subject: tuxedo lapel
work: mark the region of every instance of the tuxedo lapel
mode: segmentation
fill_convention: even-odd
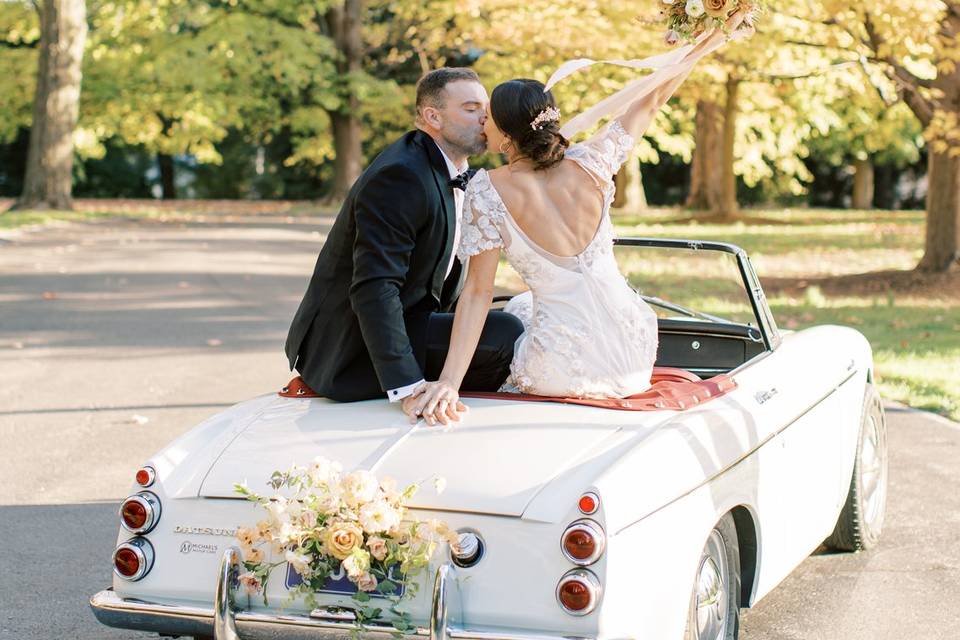
[[[450,176],[444,159],[438,147],[431,137],[421,131],[418,136],[428,155],[434,179],[443,204],[445,231],[445,242],[438,260],[432,282],[432,289],[439,302],[446,272],[446,268],[450,261],[451,254],[454,249],[453,244],[456,222],[455,218],[456,212],[455,202],[452,188],[449,184]]]

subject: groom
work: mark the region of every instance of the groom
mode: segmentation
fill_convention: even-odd
[[[455,256],[467,171],[467,157],[484,151],[487,95],[476,73],[466,68],[440,68],[420,79],[416,90],[417,127],[381,152],[353,185],[319,255],[309,286],[289,329],[285,350],[290,364],[316,393],[338,401],[353,401],[383,397],[412,404],[425,378],[436,379],[442,368],[453,323],[452,309],[463,285],[464,270]],[[495,391],[507,376],[516,338],[524,331],[519,319],[507,313],[490,311],[471,367],[462,383],[465,390]]]

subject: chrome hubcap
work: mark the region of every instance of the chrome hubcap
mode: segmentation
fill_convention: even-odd
[[[719,531],[713,530],[708,539],[700,564],[695,584],[696,636],[697,640],[714,640],[723,638],[727,627],[727,617],[729,578],[725,545]]]
[[[882,524],[885,508],[885,500],[887,485],[887,465],[886,452],[881,440],[880,428],[874,416],[868,414],[860,459],[860,480],[865,523],[872,531],[876,531]]]

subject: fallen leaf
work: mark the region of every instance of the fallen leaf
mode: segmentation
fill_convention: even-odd
[[[223,342],[219,339],[214,338],[213,339],[209,339],[205,342],[210,346],[220,346]]]
[[[144,425],[149,422],[149,418],[142,415],[136,414],[131,417],[132,422],[138,425]]]
[[[46,291],[42,294],[43,299],[50,300],[57,299],[58,295],[54,292]]]

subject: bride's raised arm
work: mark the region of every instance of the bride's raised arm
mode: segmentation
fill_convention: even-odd
[[[729,37],[722,29],[716,29],[696,45],[676,66],[686,67],[680,74],[669,77],[653,90],[632,103],[618,119],[623,127],[635,140],[640,138],[646,131],[656,114],[688,76],[697,62],[703,57],[717,48],[720,41]],[[749,11],[740,9],[728,17],[725,24],[727,33],[731,33],[740,27]],[[651,77],[662,73],[666,75],[672,70],[656,70]]]

